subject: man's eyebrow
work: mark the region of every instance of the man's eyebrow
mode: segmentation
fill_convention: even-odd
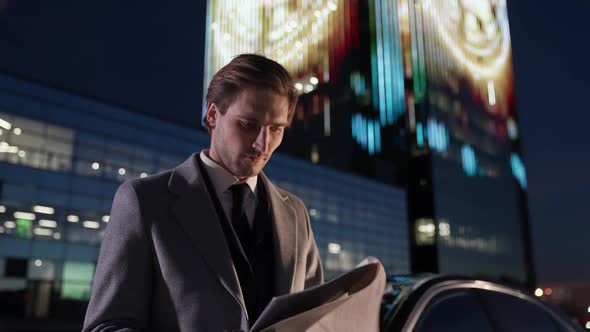
[[[273,126],[279,126],[284,127],[288,126],[288,122],[276,122],[278,123],[274,123]]]
[[[243,120],[255,122],[260,122],[258,118],[247,116],[239,116],[237,117]],[[276,122],[269,125],[274,126],[279,126],[286,127],[289,125],[288,122]]]

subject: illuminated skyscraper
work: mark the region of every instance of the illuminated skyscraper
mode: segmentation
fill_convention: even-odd
[[[299,0],[282,1],[210,0],[208,8],[205,64],[205,88],[215,72],[235,55],[244,52],[259,52],[283,64],[297,78],[296,88],[301,91],[301,101],[281,151],[328,166],[361,174],[385,183],[407,188],[409,235],[412,270],[486,275],[529,284],[534,281],[526,202],[526,175],[519,148],[519,132],[515,109],[510,37],[505,0],[472,0],[468,1],[426,0],[313,1]]]

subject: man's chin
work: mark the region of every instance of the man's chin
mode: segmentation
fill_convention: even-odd
[[[250,167],[244,167],[238,172],[234,173],[235,176],[241,178],[247,178],[257,176],[259,175],[263,168],[263,167],[252,166]]]

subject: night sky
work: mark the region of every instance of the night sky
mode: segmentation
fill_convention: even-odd
[[[206,1],[175,1],[173,5],[158,1],[66,1],[0,0],[0,71],[18,77],[164,119],[174,121],[197,128],[200,114],[203,80],[203,56]],[[590,236],[590,165],[589,140],[586,136],[590,125],[590,39],[590,0],[542,1],[508,1],[516,82],[517,109],[525,165],[527,169],[530,212],[538,281],[590,281],[590,266],[587,262]]]

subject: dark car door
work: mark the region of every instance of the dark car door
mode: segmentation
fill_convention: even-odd
[[[421,332],[433,332],[437,331],[444,332],[469,332],[473,331],[488,332],[494,332],[487,316],[476,296],[470,289],[455,289],[440,293],[431,299],[424,310],[420,312],[414,331]]]
[[[476,291],[496,331],[511,332],[529,331],[542,332],[553,332],[572,331],[572,327],[568,323],[564,322],[564,318],[543,305],[538,301],[502,292],[479,289]]]

